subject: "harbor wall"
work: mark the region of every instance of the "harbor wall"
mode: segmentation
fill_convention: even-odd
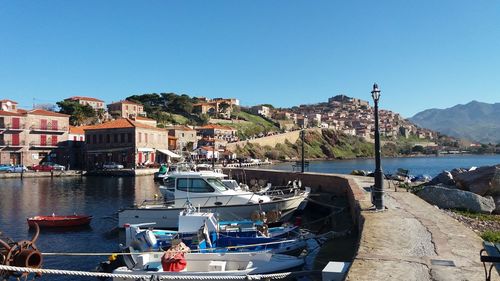
[[[0,179],[21,178],[21,177],[26,178],[47,177],[73,177],[80,176],[85,175],[85,172],[80,171],[76,170],[72,170],[70,171],[64,171],[42,172],[38,172],[30,171],[22,173],[11,173],[3,172],[5,173],[0,173]]]
[[[361,214],[361,207],[360,202],[366,200],[363,190],[359,186],[354,179],[355,176],[337,174],[315,173],[310,172],[302,173],[286,171],[259,169],[223,168],[224,173],[241,182],[249,182],[253,179],[258,180],[265,180],[272,183],[273,185],[282,186],[286,185],[290,181],[297,180],[301,180],[303,186],[311,187],[312,192],[326,192],[341,197],[346,197],[349,203],[351,218],[360,235],[362,229],[364,220]]]

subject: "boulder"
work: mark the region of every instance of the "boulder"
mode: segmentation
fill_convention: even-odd
[[[456,169],[452,169],[450,172],[453,178],[454,178],[458,175],[464,172],[467,172],[468,170],[469,169],[461,168],[454,168]]]
[[[486,166],[480,167],[476,169],[457,174],[455,178],[456,183],[459,188],[465,190],[470,191],[479,195],[484,196],[488,195],[495,196],[500,196],[500,164],[495,166]]]
[[[483,197],[471,192],[457,189],[452,189],[441,186],[425,186],[423,189],[417,192],[418,196],[429,203],[437,206],[443,209],[451,209],[468,210],[472,212],[483,213],[490,213],[495,210],[495,203],[493,197]]]
[[[450,185],[455,185],[455,180],[454,182],[453,175],[448,171],[443,171],[435,177],[429,182],[428,181],[427,185],[435,185],[439,184]]]
[[[500,214],[500,196],[495,196],[494,199],[495,205],[496,203],[496,208],[493,212],[496,214]]]

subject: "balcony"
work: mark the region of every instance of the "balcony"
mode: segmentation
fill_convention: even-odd
[[[25,128],[25,124],[14,124],[16,125],[11,124],[7,124],[3,123],[4,124],[0,124],[0,131],[23,131]]]
[[[30,142],[30,146],[36,148],[57,148],[58,146],[58,144],[56,143],[54,144],[49,141],[50,142]]]
[[[4,140],[0,140],[0,147],[21,147],[25,146],[25,141],[16,141]]]
[[[58,134],[62,134],[68,131],[68,129],[67,127],[55,126],[54,127],[49,124],[45,126],[42,126],[32,125],[30,128],[31,131],[36,132],[53,133]]]

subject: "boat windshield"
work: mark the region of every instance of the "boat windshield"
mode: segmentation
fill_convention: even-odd
[[[216,188],[220,191],[227,191],[228,189],[223,183],[220,179],[216,178],[206,178],[206,179],[212,186]]]

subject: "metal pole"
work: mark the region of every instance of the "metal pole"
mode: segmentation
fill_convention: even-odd
[[[305,158],[304,147],[305,131],[306,130],[302,129],[301,134],[302,147],[301,164],[301,173],[304,173],[305,169]]]
[[[20,163],[21,161],[20,165],[21,163],[21,180],[23,180],[24,170],[24,166],[23,155],[23,151],[20,152],[21,156]]]
[[[215,137],[213,143],[212,163],[212,168],[214,171],[215,167]]]
[[[383,189],[383,172],[381,166],[381,147],[380,142],[379,121],[378,106],[379,96],[380,90],[379,92],[378,87],[375,83],[372,93],[374,100],[374,104],[375,126],[375,159],[376,165],[374,177],[375,177],[375,185],[373,191],[373,203],[377,210],[384,210]]]

